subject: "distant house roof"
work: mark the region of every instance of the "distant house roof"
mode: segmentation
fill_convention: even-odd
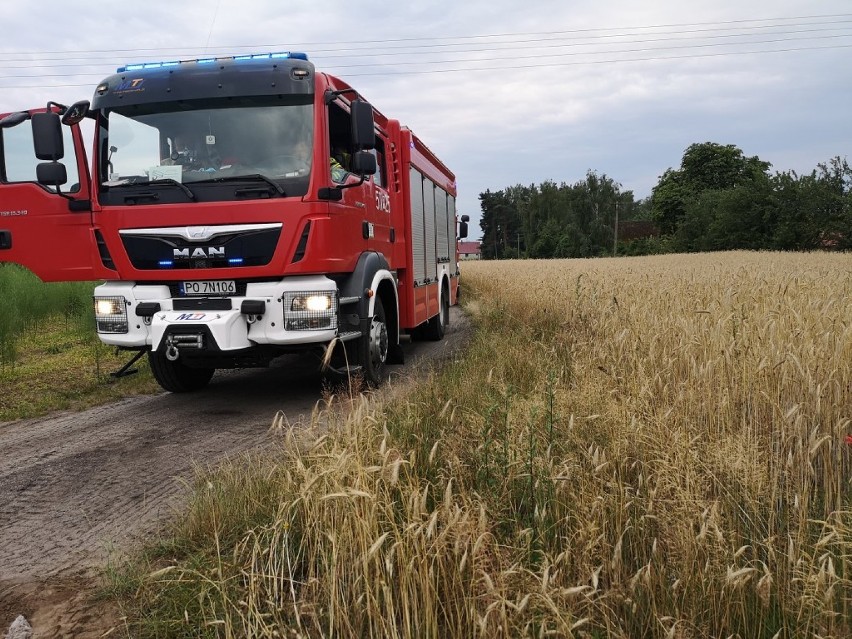
[[[458,249],[459,253],[466,254],[481,254],[481,249],[480,242],[476,241],[461,241],[458,245]]]

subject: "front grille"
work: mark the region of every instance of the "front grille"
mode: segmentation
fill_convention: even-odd
[[[134,267],[141,270],[199,269],[222,268],[235,268],[267,265],[271,261],[280,237],[281,227],[257,231],[237,232],[232,234],[217,236],[208,242],[191,242],[183,238],[172,235],[168,236],[123,234],[121,238],[130,260]]]

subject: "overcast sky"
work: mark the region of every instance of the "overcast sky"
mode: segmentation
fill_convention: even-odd
[[[613,178],[638,198],[647,197],[665,169],[679,166],[684,149],[695,142],[731,143],[773,165],[773,170],[807,172],[834,156],[847,156],[852,134],[852,4],[847,0],[581,0],[472,0],[437,0],[406,4],[370,0],[299,3],[265,0],[150,0],[135,4],[91,0],[83,5],[4,3],[0,21],[0,112],[91,98],[95,84],[124,63],[240,53],[291,50],[307,52],[317,68],[345,78],[381,111],[407,125],[456,173],[458,184],[458,211],[472,216],[472,238],[479,238],[479,193],[520,183],[577,182],[591,169]]]

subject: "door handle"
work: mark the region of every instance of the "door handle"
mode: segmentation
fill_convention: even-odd
[[[11,249],[12,247],[12,238],[11,231],[7,230],[0,230],[0,250]]]

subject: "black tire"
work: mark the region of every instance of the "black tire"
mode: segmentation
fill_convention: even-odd
[[[389,347],[389,339],[384,308],[380,298],[376,297],[374,312],[370,327],[366,335],[362,335],[359,341],[359,358],[364,380],[369,386],[375,386],[381,383],[385,378]]]
[[[156,380],[164,390],[175,393],[181,393],[197,391],[207,386],[215,372],[215,368],[197,368],[188,366],[180,359],[173,361],[168,360],[164,353],[152,351],[148,353],[149,366]]]
[[[445,334],[447,325],[449,324],[449,297],[447,287],[442,286],[441,291],[441,295],[438,314],[430,319],[426,324],[424,332],[425,338],[431,341],[438,341],[442,340]]]

